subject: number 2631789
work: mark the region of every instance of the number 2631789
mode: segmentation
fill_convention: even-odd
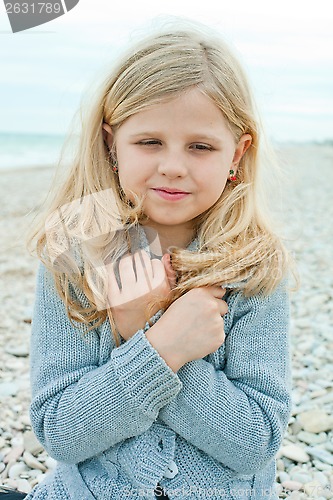
[[[39,2],[32,2],[28,3],[5,3],[5,7],[8,14],[39,14],[43,13],[52,14],[52,13],[57,14],[61,13],[62,9],[61,3],[53,3],[47,2],[49,3]]]

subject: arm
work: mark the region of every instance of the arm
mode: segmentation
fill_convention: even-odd
[[[135,333],[126,343],[112,350],[112,340],[108,322],[104,323],[98,331],[94,330],[83,336],[83,329],[74,328],[67,316],[64,304],[55,290],[53,277],[41,264],[38,273],[31,342],[31,372],[32,400],[30,412],[32,424],[37,437],[51,456],[60,461],[71,463],[77,463],[97,454],[125,439],[140,434],[150,427],[156,418],[161,407],[171,401],[181,388],[181,382],[147,340],[142,329]]]
[[[169,403],[160,411],[159,416],[163,421],[184,438],[215,459],[235,471],[245,473],[252,473],[263,468],[274,456],[280,446],[290,414],[290,367],[288,334],[289,314],[289,302],[284,283],[269,297],[260,297],[244,298],[238,293],[229,299],[229,315],[225,316],[226,340],[221,352],[225,349],[226,363],[222,371],[217,369],[205,359],[195,360],[186,364],[178,371],[178,375],[183,384],[182,389],[175,399]]]

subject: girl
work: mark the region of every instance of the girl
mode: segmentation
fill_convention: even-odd
[[[136,45],[116,66],[101,87],[84,122],[78,152],[68,177],[54,198],[35,236],[40,264],[38,275],[31,341],[32,424],[37,437],[58,464],[55,470],[25,498],[30,499],[72,500],[142,498],[275,499],[275,458],[290,416],[290,363],[288,347],[289,303],[287,285],[289,259],[286,250],[269,225],[267,218],[258,201],[259,163],[259,127],[246,77],[235,57],[217,35],[189,25],[154,34]]]

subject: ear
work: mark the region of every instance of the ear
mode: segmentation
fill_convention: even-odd
[[[249,134],[243,134],[240,139],[236,147],[232,163],[233,170],[236,172],[240,161],[243,156],[252,143],[252,136]]]
[[[104,141],[109,148],[109,150],[112,146],[113,142],[113,134],[111,126],[104,122],[103,123],[102,127],[103,129],[103,137]]]

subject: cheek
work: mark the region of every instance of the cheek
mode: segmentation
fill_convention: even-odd
[[[122,168],[120,166],[118,175],[119,177],[119,182],[122,189],[126,196],[130,201],[134,202],[133,192],[138,195],[143,194],[144,192],[144,181],[142,177],[138,175],[138,168],[134,168],[136,169]]]
[[[214,182],[214,186],[212,189],[212,197],[214,197],[216,202],[219,199],[225,188],[227,181],[226,179],[222,179],[224,180],[220,180],[220,182],[215,184]]]
[[[223,168],[219,168],[214,170],[215,171],[206,172],[200,176],[197,180],[197,184],[202,192],[208,193],[212,196],[219,197],[223,191],[226,185],[229,174],[229,170]]]

